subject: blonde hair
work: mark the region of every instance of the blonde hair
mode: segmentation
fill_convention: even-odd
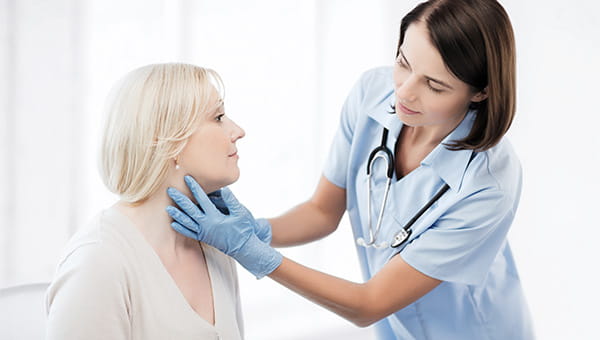
[[[213,100],[216,91],[222,98],[223,84],[219,75],[213,70],[187,64],[170,63],[149,65],[131,71],[115,86],[107,103],[106,115],[100,151],[100,173],[104,183],[110,191],[120,196],[121,199],[130,203],[141,203],[156,191],[165,180],[172,162],[183,149],[199,123],[200,117],[214,109],[220,104]]]

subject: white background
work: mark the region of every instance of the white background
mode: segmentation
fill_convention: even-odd
[[[362,72],[369,68],[392,63],[400,19],[417,1],[367,0],[325,0],[319,1],[265,0],[255,1],[233,0],[209,1],[177,0],[0,0],[0,287],[29,282],[50,280],[61,250],[70,235],[115,199],[101,186],[95,164],[102,103],[112,83],[129,70],[152,62],[183,61],[213,68],[223,76],[226,86],[226,112],[246,130],[247,136],[238,142],[242,177],[233,187],[239,199],[258,216],[273,216],[308,198],[315,186],[347,92]],[[600,79],[600,20],[597,1],[501,0],[514,24],[518,55],[518,112],[509,136],[520,156],[525,174],[521,205],[509,236],[540,339],[599,339],[598,319],[600,266],[598,203],[600,165],[598,127]],[[266,279],[257,281],[240,268],[247,339],[371,338],[371,329],[360,329]],[[335,234],[324,240],[304,247],[284,249],[283,253],[301,263],[350,280],[361,281],[348,223],[345,219]]]

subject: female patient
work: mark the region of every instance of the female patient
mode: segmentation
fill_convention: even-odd
[[[172,203],[166,193],[166,187],[175,187],[191,196],[183,180],[185,174],[192,175],[206,192],[215,192],[218,201],[219,189],[236,181],[239,176],[235,143],[245,132],[224,114],[221,79],[214,71],[187,64],[160,64],[146,66],[130,72],[121,82],[109,103],[101,148],[101,176],[108,189],[119,196],[120,201],[97,215],[88,227],[78,232],[70,241],[47,293],[48,339],[242,339],[242,328],[236,268],[232,259],[211,247],[180,235],[168,227],[172,221],[164,208]]]

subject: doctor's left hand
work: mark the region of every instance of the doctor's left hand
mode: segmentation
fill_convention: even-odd
[[[169,205],[166,209],[169,214],[175,221],[171,224],[172,228],[183,235],[208,244],[237,260],[242,266],[259,278],[269,274],[281,264],[282,255],[257,237],[255,232],[260,228],[250,212],[241,204],[237,200],[231,191],[227,188],[221,189],[222,198],[229,211],[228,215],[222,213],[218,210],[195,180],[189,176],[185,176],[186,183],[200,207],[196,205],[187,197],[174,188],[168,188],[167,193],[179,207],[182,211]]]

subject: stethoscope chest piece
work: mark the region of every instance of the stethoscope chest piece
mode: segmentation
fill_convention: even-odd
[[[357,244],[364,247],[387,248],[387,242],[375,243],[381,227],[382,221],[395,166],[394,155],[387,146],[388,129],[384,127],[382,135],[381,145],[376,147],[369,155],[367,162],[367,223],[369,230],[370,239],[368,243],[361,237],[356,240]],[[374,162],[379,158],[384,159],[387,164],[386,178],[387,178],[381,206],[375,228],[372,227],[371,208],[371,168]],[[449,186],[446,182],[441,189],[418,211],[406,225],[395,234],[390,245],[392,248],[396,248],[407,242],[412,233],[412,226],[445,192],[449,190]],[[477,153],[472,151],[467,168]]]
[[[406,230],[404,228],[397,232],[391,244],[391,248],[396,248],[405,243],[409,238],[412,233],[412,229]]]

